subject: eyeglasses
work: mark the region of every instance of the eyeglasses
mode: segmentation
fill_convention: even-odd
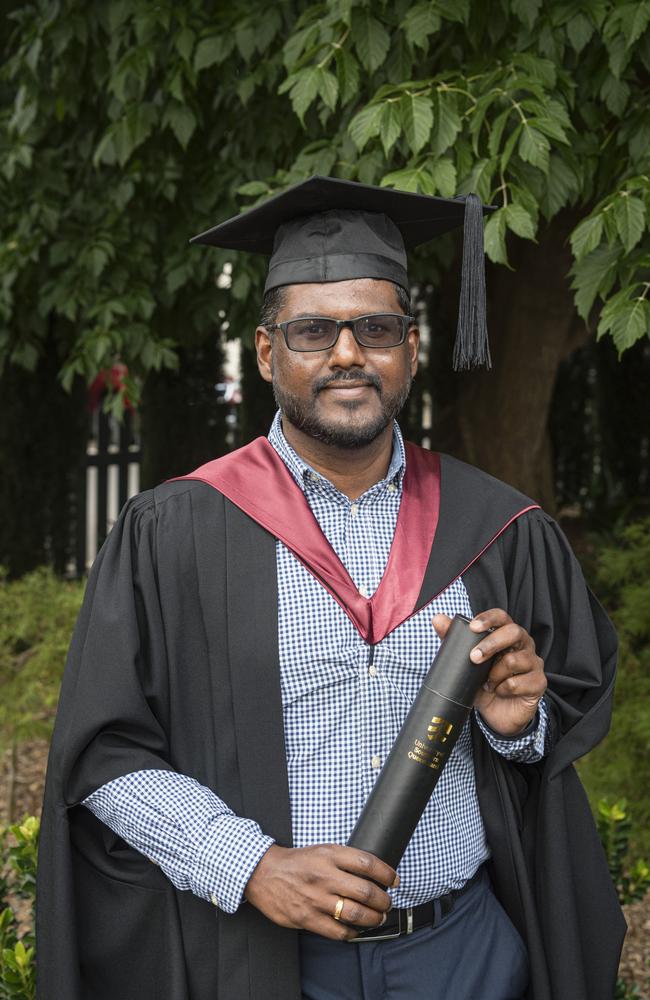
[[[350,328],[358,345],[368,348],[389,348],[398,346],[404,342],[409,328],[414,321],[414,317],[401,314],[386,313],[364,315],[351,319],[339,320],[321,317],[302,317],[268,326],[267,330],[281,329],[287,346],[292,351],[311,352],[331,349],[336,343],[343,328]]]

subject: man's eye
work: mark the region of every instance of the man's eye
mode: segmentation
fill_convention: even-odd
[[[302,325],[297,328],[296,332],[298,336],[304,337],[312,339],[327,335],[328,330],[326,325],[312,322],[307,324]]]

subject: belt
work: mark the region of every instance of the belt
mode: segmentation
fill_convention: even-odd
[[[361,943],[386,939],[390,939],[409,934],[426,926],[431,927],[436,925],[440,920],[451,912],[457,899],[480,881],[484,874],[484,867],[480,866],[472,877],[459,889],[451,891],[426,903],[413,907],[392,910],[388,913],[386,922],[380,927],[362,929],[357,937],[348,940],[355,943]]]

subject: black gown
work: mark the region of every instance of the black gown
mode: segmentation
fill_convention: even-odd
[[[216,792],[237,814],[255,819],[282,846],[292,842],[278,659],[276,547],[275,538],[210,485],[176,480],[129,500],[93,566],[66,666],[47,774],[37,885],[38,1000],[300,1000],[297,932],[276,926],[246,902],[232,916],[172,885],[159,868],[125,843],[79,803],[95,789],[120,775],[142,769],[167,769],[190,775]],[[423,607],[462,573],[474,612],[501,606],[532,635],[547,672],[553,751],[540,763],[512,764],[492,751],[475,724],[473,730],[477,791],[492,857],[491,872],[497,895],[527,943],[531,964],[530,1000],[611,1000],[625,925],[585,795],[571,763],[604,738],[610,722],[617,642],[609,620],[585,584],[579,567],[559,527],[539,509],[516,516],[530,502],[509,487],[452,458],[441,456],[440,516],[417,606]]]

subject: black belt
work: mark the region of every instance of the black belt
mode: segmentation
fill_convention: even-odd
[[[393,909],[389,911],[386,922],[379,927],[361,929],[358,936],[350,940],[356,943],[360,943],[382,939],[393,938],[411,933],[426,926],[432,927],[452,910],[456,900],[477,883],[484,876],[484,867],[480,866],[474,875],[459,889],[453,890],[442,896],[423,904],[405,909]]]

